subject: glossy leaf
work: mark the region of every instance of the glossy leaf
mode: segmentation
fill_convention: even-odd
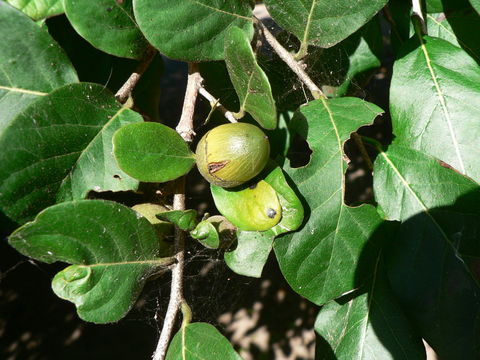
[[[27,106],[36,100],[47,95],[51,91],[61,86],[78,81],[75,71],[66,55],[45,29],[38,27],[34,22],[21,12],[3,2],[0,2],[0,32],[2,36],[2,49],[0,53],[0,66],[2,70],[0,74],[0,137],[13,119]]]
[[[133,16],[133,9],[132,0],[119,1],[115,0],[98,0],[94,1],[76,0],[65,0],[64,2],[66,15],[74,28],[80,35],[97,48],[105,52],[116,56],[137,59],[142,58],[147,48],[148,44],[138,27]]]
[[[113,138],[114,150],[114,154],[120,168],[132,177],[144,182],[166,182],[177,178],[185,174],[191,169],[195,162],[194,156],[185,142],[176,131],[162,124],[156,123],[147,123],[132,124],[119,129],[115,134]]]
[[[268,78],[257,63],[255,55],[250,45],[249,37],[238,27],[231,27],[227,33],[225,40],[225,60],[229,75],[240,101],[240,113],[247,112],[263,127],[267,129],[275,129],[277,122],[277,117],[275,103],[272,94]]]
[[[18,222],[24,222],[30,220],[41,210],[59,201],[84,198],[89,191],[114,191],[135,190],[139,184],[118,168],[112,155],[112,135],[115,130],[125,124],[141,121],[140,115],[119,105],[112,94],[99,85],[83,83],[64,86],[41,98],[25,109],[15,118],[0,138],[0,146],[3,150],[0,155],[0,206],[7,215]]]
[[[441,165],[437,160],[422,153],[405,147],[391,145],[386,152],[381,152],[375,163],[375,193],[380,206],[389,218],[398,218],[403,222],[389,250],[389,276],[396,295],[421,332],[423,338],[431,345],[441,358],[477,358],[480,354],[478,347],[478,339],[480,335],[480,274],[478,270],[480,263],[480,251],[478,245],[478,235],[480,231],[480,188],[477,183]]]
[[[397,360],[402,359],[406,360],[415,359],[421,360],[426,358],[425,350],[420,336],[416,334],[395,298],[390,288],[386,277],[384,267],[376,268],[373,278],[366,288],[366,292],[354,296],[347,302],[341,302],[331,301],[321,308],[315,323],[315,329],[323,338],[331,349],[321,347],[323,342],[318,342],[316,351],[321,354],[327,354],[329,350],[333,352],[336,360],[363,360],[372,359]]]
[[[198,62],[198,61],[219,60],[224,59],[224,38],[229,27],[236,26],[242,29],[250,40],[253,35],[253,27],[251,2],[242,0],[231,0],[227,1],[219,0],[178,0],[174,2],[142,0],[133,0],[135,16],[142,31],[150,43],[166,56],[180,60]]]
[[[310,161],[306,166],[299,168],[285,168],[288,174],[296,185],[305,202],[307,221],[300,230],[277,239],[274,245],[275,252],[282,272],[291,287],[303,296],[317,304],[323,304],[359,286],[354,281],[360,254],[368,244],[374,257],[376,240],[371,237],[381,221],[374,207],[368,205],[352,208],[343,204],[344,188],[344,177],[347,165],[344,159],[343,146],[349,135],[361,126],[371,123],[382,110],[374,105],[356,98],[340,98],[336,99],[314,101],[300,108],[291,121],[291,131],[306,139],[312,152]],[[362,276],[369,277],[369,271],[365,270]]]
[[[47,18],[56,15],[64,13],[63,0],[4,0],[9,4],[25,13],[28,16],[34,20],[39,20]]]
[[[473,58],[480,64],[480,45],[475,34],[480,32],[480,19],[479,15],[470,9],[461,11],[447,13],[449,14],[440,13],[426,14],[428,34],[433,37],[441,38],[448,41],[454,45],[462,48]]]
[[[313,0],[266,0],[265,2],[268,10],[275,21],[282,27],[295,35],[301,42],[300,54],[304,54],[308,45],[312,45],[322,47],[330,47],[336,44],[356,31],[370,20],[387,2],[387,0],[339,0],[334,2]]]
[[[381,152],[375,163],[375,169],[374,186],[376,199],[389,220],[397,220],[404,221],[415,215],[436,207],[447,206],[452,206],[460,197],[473,192],[480,196],[480,190],[477,183],[461,175],[446,167],[442,166],[438,160],[434,158],[404,146],[390,145],[387,152]],[[480,211],[480,202],[476,205],[472,194],[470,194],[471,204],[476,210]]]
[[[234,360],[243,360],[235,351],[232,346],[224,336],[212,325],[205,323],[197,322],[199,323],[191,323],[180,329],[173,338],[168,349],[166,360],[198,360],[211,359]]]
[[[273,243],[275,237],[284,233],[298,229],[303,220],[304,212],[301,202],[295,193],[288,184],[280,167],[271,162],[264,173],[264,181],[270,185],[275,191],[281,205],[282,215],[280,222],[278,224],[264,232],[237,230],[237,244],[235,249],[225,253],[224,257],[227,264],[232,270],[239,274],[254,277],[260,277],[264,266],[272,249]]]
[[[197,212],[191,208],[187,210],[174,210],[162,212],[156,215],[157,219],[165,220],[171,222],[177,226],[181,229],[185,231],[191,231],[196,227],[197,223],[196,216],[197,218]]]
[[[161,267],[168,265],[172,260],[157,258],[158,242],[154,229],[145,218],[139,216],[132,210],[118,203],[100,200],[84,200],[59,204],[51,207],[40,213],[34,221],[26,224],[13,233],[9,239],[10,244],[23,254],[38,260],[49,263],[60,261],[73,264],[57,274],[53,279],[52,286],[55,294],[76,304],[79,316],[84,320],[99,323],[115,322],[121,319],[133,305],[147,278]]]
[[[477,120],[478,110],[477,106],[480,92],[480,69],[477,63],[461,49],[444,40],[426,36],[419,42],[418,38],[411,39],[404,47],[405,55],[395,62],[390,92],[390,106],[396,143],[406,145],[436,157],[476,180],[480,180],[480,168],[477,161],[480,154],[480,148],[475,144],[480,135],[480,124]]]

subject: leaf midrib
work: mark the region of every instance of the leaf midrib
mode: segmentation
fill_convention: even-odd
[[[0,89],[6,90],[10,92],[15,92],[22,93],[39,96],[45,96],[49,94],[47,93],[37,91],[20,88],[14,87],[9,87],[0,85]]]
[[[81,152],[74,164],[72,164],[71,169],[68,173],[64,178],[61,183],[59,189],[61,189],[68,180],[68,179],[72,177],[75,170],[77,168],[77,164],[82,160],[85,153],[92,147],[95,142],[103,133],[106,128],[124,111],[128,109],[127,107],[123,106],[115,113],[116,114],[104,124],[97,133],[88,144]]]
[[[312,20],[313,14],[315,7],[317,3],[317,0],[313,0],[312,3],[307,19],[307,23],[306,24],[303,38],[302,42],[302,46],[307,46],[308,44],[308,34],[309,36]]]
[[[452,243],[443,229],[430,212],[428,207],[424,203],[406,180],[395,165],[390,159],[383,149],[379,149],[381,155],[394,172],[398,177],[407,190],[412,194],[414,198],[419,204],[422,208],[424,213],[428,216],[440,233],[442,237],[452,249],[453,253],[457,254],[458,252],[454,244]],[[469,274],[478,288],[480,285],[477,280],[463,260],[460,257],[460,262],[468,274]]]
[[[133,265],[153,265],[160,266],[162,265],[167,266],[172,264],[172,260],[169,258],[160,258],[156,259],[148,260],[124,261],[108,263],[81,264],[73,264],[76,265],[90,268],[101,267],[124,266]]]
[[[455,133],[450,115],[446,103],[445,95],[444,94],[437,79],[437,76],[433,67],[431,59],[423,38],[420,34],[417,33],[420,41],[422,51],[424,55],[426,63],[428,69],[435,87],[438,98],[446,121],[455,151],[457,157],[459,161],[460,168],[459,170],[464,174],[466,173],[465,166],[461,155],[457,138]]]
[[[251,22],[253,22],[253,19],[245,16],[233,13],[207,5],[196,0],[189,0],[193,3],[204,7],[214,11],[235,17],[250,21]]]

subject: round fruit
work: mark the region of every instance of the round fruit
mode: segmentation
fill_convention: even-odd
[[[253,178],[260,173],[268,162],[270,151],[270,147],[268,138],[261,129],[253,125],[245,123],[231,123],[218,126],[205,134],[197,145],[196,154],[196,159],[198,168],[203,177],[212,184],[227,188],[240,185]]]

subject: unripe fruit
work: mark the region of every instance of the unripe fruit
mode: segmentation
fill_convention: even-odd
[[[270,149],[268,138],[261,129],[253,125],[246,123],[231,123],[218,126],[205,134],[197,145],[196,154],[196,159],[198,168],[203,177],[212,184],[227,188],[240,185],[253,178],[261,172],[269,159]]]

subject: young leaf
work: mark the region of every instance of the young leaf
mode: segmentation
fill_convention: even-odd
[[[191,360],[217,359],[228,360],[243,360],[235,351],[232,346],[224,336],[213,326],[208,323],[198,323],[191,323],[181,328],[174,337],[171,342],[167,353],[166,360],[176,360],[180,359]]]
[[[264,232],[237,230],[237,244],[235,249],[225,253],[224,257],[227,264],[232,270],[239,274],[254,277],[260,277],[264,266],[272,249],[273,243],[275,237],[286,232],[296,230],[302,224],[304,213],[303,207],[298,197],[288,184],[280,167],[272,162],[268,166],[264,173],[264,182],[270,185],[275,191],[281,206],[281,221],[273,227]]]
[[[322,336],[334,353],[336,360],[356,360],[371,359],[394,360],[405,359],[403,360],[425,359],[425,349],[419,336],[413,330],[390,288],[382,265],[375,269],[374,277],[366,288],[366,292],[354,297],[346,303],[331,301],[321,308],[315,323],[315,330]],[[319,353],[327,353],[328,349],[323,349],[320,341],[316,350]]]
[[[277,117],[274,99],[273,98],[269,81],[267,77],[256,61],[255,55],[250,45],[250,42],[244,31],[237,27],[231,27],[227,32],[225,39],[225,60],[229,75],[240,101],[240,113],[247,112],[264,128],[269,129],[275,129],[277,122]]]
[[[65,11],[68,18],[72,25],[78,33],[95,47],[105,52],[116,56],[137,59],[141,59],[145,54],[148,44],[138,27],[133,16],[133,9],[132,0],[119,1],[117,0],[98,0],[94,1],[64,0]]]
[[[142,121],[140,115],[119,105],[112,94],[99,85],[84,83],[64,86],[41,98],[22,111],[12,122],[0,137],[0,146],[3,150],[0,154],[0,206],[7,215],[18,222],[28,221],[41,210],[59,201],[84,198],[90,190],[101,191],[114,191],[135,190],[139,183],[121,171],[113,158],[111,141],[113,132],[124,124]]]
[[[388,264],[391,283],[396,295],[421,332],[423,338],[431,345],[441,358],[476,358],[480,355],[478,345],[480,318],[480,275],[477,268],[480,263],[480,253],[478,245],[478,235],[480,231],[480,187],[476,183],[441,165],[437,160],[420,152],[405,147],[390,145],[387,152],[381,151],[375,162],[374,190],[380,205],[388,217],[401,220],[402,224],[389,250]]]
[[[133,210],[114,202],[99,200],[81,200],[55,205],[41,212],[34,221],[26,224],[14,232],[8,242],[22,254],[47,263],[59,261],[73,264],[57,274],[53,279],[52,286],[55,293],[60,297],[75,303],[79,316],[84,320],[97,323],[106,323],[118,321],[126,314],[133,305],[147,278],[157,270],[171,263],[171,259],[157,258],[158,250],[158,240],[151,224],[144,218],[138,216]]]
[[[344,177],[347,165],[344,159],[343,146],[349,135],[361,126],[369,124],[382,112],[377,106],[356,98],[339,98],[328,100],[316,100],[300,108],[291,121],[291,130],[306,139],[313,152],[309,164],[300,168],[285,168],[308,206],[306,212],[308,220],[299,231],[282,237],[275,241],[274,248],[282,273],[293,289],[316,304],[323,304],[359,286],[354,281],[360,254],[368,243],[374,256],[376,239],[370,238],[381,222],[375,208],[369,205],[351,208],[343,203],[344,185]],[[369,277],[369,271],[365,270],[362,276]]]
[[[187,210],[175,210],[162,212],[155,215],[158,219],[167,221],[171,222],[177,226],[181,229],[185,231],[191,231],[196,227],[197,223],[197,214],[196,210],[189,209]]]
[[[74,69],[66,55],[45,29],[41,28],[21,12],[5,3],[0,1],[0,32],[2,36],[2,49],[0,53],[0,99],[0,136],[19,113],[32,102],[46,95],[53,90],[68,83],[79,82]]]
[[[190,236],[195,239],[196,239],[203,245],[207,248],[213,249],[217,249],[220,244],[220,238],[217,230],[213,224],[207,219],[200,222],[197,225],[191,232],[190,230]]]
[[[63,0],[5,0],[5,1],[21,11],[34,20],[39,20],[47,18],[56,15],[64,13]]]
[[[300,54],[306,54],[307,46],[311,45],[328,48],[343,40],[356,31],[370,20],[387,2],[387,0],[338,0],[334,2],[329,1],[307,0],[266,0],[265,2],[269,12],[278,24],[295,35],[301,42]]]
[[[396,137],[396,143],[408,146],[434,156],[454,167],[461,172],[478,181],[480,180],[480,168],[478,164],[480,149],[475,143],[480,136],[480,124],[477,120],[478,111],[477,106],[480,90],[480,69],[477,63],[461,49],[444,40],[426,36],[420,39],[412,38],[404,47],[405,55],[395,62],[390,92],[390,106],[394,133]]]
[[[224,40],[226,33],[230,26],[236,26],[242,29],[250,40],[253,35],[252,9],[250,1],[240,0],[231,0],[227,1],[221,0],[178,0],[174,2],[164,1],[134,0],[134,6],[135,16],[141,29],[150,43],[166,56],[185,61],[200,62],[198,61],[220,60],[224,59]]]
[[[150,122],[148,123],[131,124],[123,127],[116,132],[113,137],[114,153],[116,159],[121,169],[131,176],[143,182],[166,182],[177,178],[187,173],[191,169],[195,162],[194,154],[190,150],[188,146],[178,133],[169,127],[163,124]]]

